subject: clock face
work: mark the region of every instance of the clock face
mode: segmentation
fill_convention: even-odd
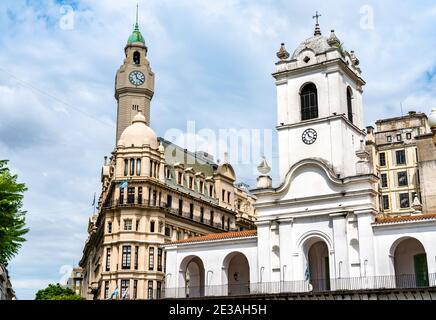
[[[142,85],[145,81],[145,75],[140,71],[132,71],[129,75],[129,80],[133,85],[137,86]]]
[[[309,145],[314,143],[316,141],[317,137],[317,133],[314,129],[310,128],[304,131],[302,135],[302,140],[304,143]]]

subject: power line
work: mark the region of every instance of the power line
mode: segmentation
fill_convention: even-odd
[[[46,96],[59,103],[63,105],[80,113],[85,116],[98,122],[106,126],[111,126],[109,127],[113,128],[113,125],[101,120],[101,119],[94,116],[72,105],[53,95],[45,91],[40,89],[32,84],[26,81],[19,78],[7,70],[1,67],[0,66],[0,70],[7,74],[12,78],[25,87],[29,88],[38,93],[42,95]]]

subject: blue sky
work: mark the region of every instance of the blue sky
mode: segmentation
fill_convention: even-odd
[[[170,128],[185,130],[187,121],[195,120],[197,129],[246,128],[274,129],[276,112],[274,83],[271,76],[276,60],[275,54],[282,41],[291,53],[298,44],[313,33],[313,15],[316,9],[321,12],[320,25],[325,35],[333,28],[346,49],[356,51],[367,84],[364,89],[365,123],[369,125],[379,118],[401,115],[400,102],[404,112],[414,110],[428,113],[436,104],[436,27],[436,4],[432,1],[328,1],[218,0],[140,0],[140,27],[149,48],[149,59],[156,76],[156,91],[152,103],[151,126],[161,137]],[[94,1],[88,0],[66,1],[7,1],[0,2],[0,159],[10,159],[10,166],[29,187],[24,200],[30,232],[19,254],[9,265],[14,287],[20,299],[32,299],[36,291],[49,283],[64,280],[65,270],[78,263],[86,236],[88,218],[92,213],[91,204],[94,192],[99,192],[99,175],[104,156],[110,154],[114,146],[116,103],[113,90],[115,73],[123,60],[123,49],[134,22],[136,1]],[[254,163],[235,166],[240,180],[253,185],[255,177],[252,171],[259,159],[254,159]],[[65,30],[65,13],[59,7],[70,4],[74,9],[74,28]],[[373,28],[362,27],[361,22],[368,7],[373,11]],[[277,154],[273,144],[273,155],[270,161],[275,178]]]

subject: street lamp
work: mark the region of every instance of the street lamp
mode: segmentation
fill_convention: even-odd
[[[436,147],[436,108],[433,108],[428,118],[428,122],[432,132],[433,136],[433,141]]]

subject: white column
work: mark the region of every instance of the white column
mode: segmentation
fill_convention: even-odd
[[[333,244],[335,253],[334,270],[336,270],[335,274],[336,278],[345,278],[349,277],[348,247],[348,243],[346,235],[346,213],[342,212],[338,213],[330,214],[332,218],[333,226]]]

